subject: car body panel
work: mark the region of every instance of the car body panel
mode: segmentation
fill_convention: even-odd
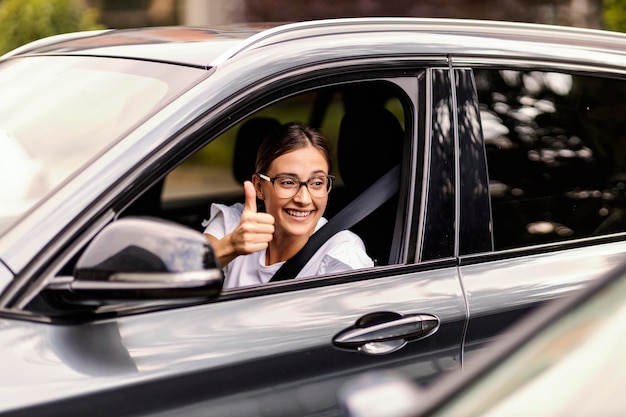
[[[615,382],[624,379],[624,344],[626,340],[622,331],[625,313],[623,300],[626,288],[626,265],[623,261],[583,289],[548,304],[514,326],[506,332],[507,337],[493,344],[478,357],[469,362],[461,376],[450,374],[428,389],[419,389],[404,375],[387,372],[370,372],[352,380],[340,390],[339,397],[346,415],[353,417],[406,416],[435,417],[466,415],[479,416],[508,415],[568,415],[583,416],[591,414],[605,416],[623,414],[626,404],[621,394],[621,386]],[[394,407],[371,406],[383,402],[394,394]]]
[[[492,310],[494,296],[498,300],[496,304],[504,310],[522,304],[533,304],[554,298],[558,295],[575,291],[582,287],[589,281],[612,269],[621,262],[626,245],[622,242],[594,246],[553,252],[539,253],[499,260],[486,261],[461,267],[464,285],[467,292],[472,316],[481,316]],[[549,266],[555,270],[548,276],[543,272]],[[588,271],[595,271],[591,275]],[[471,259],[472,263],[477,260]]]
[[[459,267],[463,283],[468,299],[470,321],[466,343],[470,346],[494,335],[499,329],[504,327],[534,307],[546,301],[572,293],[579,290],[591,281],[616,267],[623,259],[626,246],[622,241],[597,246],[534,254],[506,259],[488,261],[472,264],[476,259],[468,259],[470,265]],[[548,268],[552,271],[549,275],[543,272]],[[491,321],[494,328],[488,329]]]
[[[471,42],[467,45],[460,45],[460,48],[477,45],[471,38],[482,39],[488,46],[500,44],[495,49],[510,48],[511,56],[532,53],[533,49],[515,49],[516,42],[526,42],[540,48],[544,45],[560,45],[559,49],[565,53],[571,45],[572,50],[584,50],[588,52],[609,50],[614,54],[622,54],[624,34],[580,28],[529,24],[525,23],[448,19],[390,18],[365,18],[363,19],[335,19],[285,25],[267,30],[251,37],[236,50],[222,57],[218,62],[228,59],[240,53],[274,44],[291,41],[295,38],[304,39],[322,35],[383,33],[381,32],[407,32],[419,36],[434,34],[443,39],[449,35],[455,37],[465,37]],[[428,40],[422,44],[424,48],[430,49],[428,45],[436,46],[439,51],[446,45],[450,48],[459,47],[452,43],[440,42]],[[451,49],[446,51],[452,53]]]
[[[325,348],[335,334],[351,325],[364,313],[385,310],[391,306],[399,314],[426,313],[437,315],[443,323],[440,332],[445,333],[448,323],[463,320],[465,310],[455,267],[436,270],[262,296],[176,309],[81,325],[55,325],[2,320],[2,333],[8,342],[2,359],[2,368],[12,374],[18,370],[22,377],[3,380],[1,391],[7,395],[1,404],[5,410],[113,389],[171,378],[189,373],[201,373],[205,384],[210,384],[226,368],[243,381],[255,381],[255,385],[266,387],[290,381],[303,393],[314,388],[312,382],[317,378],[331,378],[327,383],[337,386],[355,369],[345,368],[347,361],[356,360],[360,368],[382,363],[396,369],[398,360],[384,355],[375,360],[357,352],[346,352]],[[440,355],[427,355],[419,361],[403,359],[400,364],[410,364],[408,369],[423,379],[431,379],[439,365],[451,369],[460,366],[460,333],[449,339],[458,341]],[[250,363],[268,358],[278,363],[287,360],[276,374],[259,375]],[[306,358],[307,368],[301,362],[289,363],[288,356],[299,352]],[[194,393],[206,401],[216,394],[210,389]],[[236,385],[231,387],[227,384],[220,389],[237,392]],[[423,340],[410,343],[418,348]],[[18,340],[30,340],[26,346]],[[35,381],[30,378],[34,374],[38,375]],[[238,409],[234,402],[230,407]]]

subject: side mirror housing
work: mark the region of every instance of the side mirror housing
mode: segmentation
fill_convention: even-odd
[[[75,266],[74,279],[53,289],[69,291],[70,297],[64,297],[67,301],[86,305],[100,304],[105,301],[145,300],[211,299],[218,296],[223,284],[224,276],[208,240],[201,233],[177,224],[159,219],[127,217],[114,222],[104,228],[89,244]]]

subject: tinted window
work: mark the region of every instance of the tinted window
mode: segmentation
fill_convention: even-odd
[[[493,221],[494,243],[496,250],[626,231],[626,218],[624,194],[626,190],[626,127],[622,110],[626,104],[626,83],[622,80],[573,75],[552,72],[497,70],[480,70],[475,73],[487,153]]]

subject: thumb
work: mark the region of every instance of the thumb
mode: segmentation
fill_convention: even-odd
[[[244,181],[244,193],[245,197],[244,210],[251,211],[255,213],[257,212],[256,195],[256,191],[253,184],[249,181]]]

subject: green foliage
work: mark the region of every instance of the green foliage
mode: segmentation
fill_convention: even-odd
[[[604,0],[603,5],[603,15],[604,29],[622,32],[626,32],[626,0]]]
[[[0,54],[4,53],[29,42],[52,35],[84,30],[103,29],[102,25],[98,24],[99,13],[97,9],[86,7],[81,0],[0,0]]]

